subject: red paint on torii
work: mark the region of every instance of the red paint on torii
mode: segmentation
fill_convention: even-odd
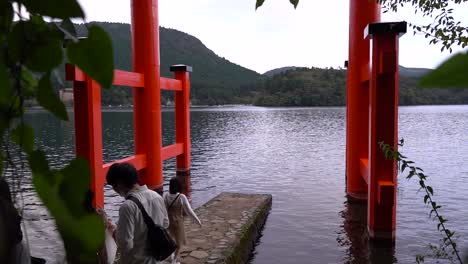
[[[379,147],[379,142],[385,142],[396,150],[398,149],[398,92],[399,66],[398,62],[399,36],[406,32],[406,22],[386,23],[380,23],[380,6],[376,1],[360,0],[350,0],[349,56],[347,82],[347,113],[346,162],[346,181],[348,198],[353,201],[367,201],[368,209],[367,216],[367,224],[370,237],[374,239],[391,241],[395,241],[397,168],[395,160],[387,160]]]
[[[380,23],[380,7],[375,1],[361,0],[350,0],[349,58],[347,86],[347,94],[346,183],[348,196],[355,200],[368,200],[368,226],[370,237],[378,239],[395,240],[396,206],[396,161],[386,161],[378,146],[378,142],[383,141],[397,149],[398,107],[398,35],[406,30],[406,24],[400,23]],[[138,169],[142,183],[157,191],[162,191],[163,184],[162,161],[177,156],[177,174],[184,176],[190,175],[190,110],[189,102],[190,86],[189,73],[192,67],[181,65],[170,67],[175,73],[175,79],[164,78],[160,76],[158,0],[131,0],[133,72],[115,70],[113,85],[133,87],[134,101],[134,121],[135,155],[113,162],[129,162]],[[105,182],[104,177],[111,164],[103,164],[102,146],[101,93],[99,85],[81,71],[71,65],[66,65],[67,80],[73,80],[76,141],[76,155],[85,158],[89,161],[92,174],[91,187],[95,194],[94,206],[103,207],[104,203],[103,189]],[[176,144],[162,147],[161,106],[161,89],[171,90],[175,92]],[[365,37],[364,32],[365,27],[369,29]],[[370,38],[372,38],[372,55]]]
[[[183,65],[177,65],[171,66],[171,71],[175,72],[175,79],[160,77],[159,34],[158,11],[157,0],[132,0],[131,6],[132,18],[132,38],[133,72],[114,70],[114,76],[113,85],[133,87],[134,103],[134,125],[135,155],[106,164],[103,163],[101,92],[100,86],[93,80],[79,69],[71,65],[66,65],[66,79],[73,81],[76,146],[76,155],[88,159],[92,175],[90,187],[95,194],[94,205],[102,208],[104,204],[103,188],[105,183],[105,176],[111,164],[117,162],[129,162],[137,168],[140,177],[141,183],[158,192],[162,192],[163,186],[163,180],[162,161],[176,157],[177,175],[190,176],[190,152],[191,148],[190,135],[190,84],[189,73],[192,67]],[[176,143],[168,146],[162,147],[161,107],[161,89],[175,91],[175,109]]]

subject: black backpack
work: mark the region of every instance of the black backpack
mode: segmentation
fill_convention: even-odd
[[[158,261],[162,261],[169,257],[175,250],[177,246],[175,242],[170,236],[165,228],[161,226],[155,224],[151,217],[147,213],[140,201],[136,198],[132,196],[128,197],[128,199],[134,202],[139,208],[142,213],[145,223],[148,229],[147,239],[147,254],[153,257]]]

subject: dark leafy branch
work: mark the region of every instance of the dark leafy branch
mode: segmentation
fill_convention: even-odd
[[[468,28],[459,20],[454,16],[454,10],[453,6],[468,1],[466,0],[378,0],[382,5],[384,9],[384,12],[396,12],[400,8],[406,5],[410,5],[414,8],[415,14],[419,13],[426,17],[430,17],[434,20],[430,23],[425,25],[421,25],[410,23],[415,33],[422,33],[426,38],[430,38],[430,44],[434,44],[438,43],[442,44],[441,50],[447,49],[452,53],[452,46],[456,45],[465,48],[468,44]]]
[[[432,187],[426,184],[428,176],[424,172],[422,168],[416,166],[414,161],[410,160],[399,152],[394,150],[391,146],[381,141],[379,145],[383,153],[387,159],[393,159],[397,161],[401,173],[407,172],[408,173],[406,177],[409,180],[416,177],[419,181],[420,188],[424,191],[425,195],[424,194],[423,202],[431,207],[429,217],[437,221],[437,230],[444,235],[443,244],[440,248],[432,247],[433,251],[438,251],[438,256],[441,257],[441,256],[451,258],[451,255],[446,253],[446,248],[449,247],[452,249],[451,254],[455,256],[456,260],[460,263],[463,263],[458,250],[456,242],[452,239],[456,233],[447,228],[445,224],[448,220],[440,214],[440,209],[443,207],[435,202],[434,197],[434,191]],[[416,258],[417,263],[424,262],[424,256],[418,255]],[[402,146],[404,144],[403,138],[398,145]]]

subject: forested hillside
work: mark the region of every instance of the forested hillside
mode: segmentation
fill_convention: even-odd
[[[271,70],[262,75],[256,72],[235,64],[217,55],[196,38],[186,33],[161,27],[160,34],[161,74],[166,77],[174,76],[169,70],[169,65],[180,64],[185,64],[193,66],[193,72],[191,76],[191,101],[193,105],[250,104],[263,106],[345,106],[346,78],[346,70],[329,68],[328,69],[314,68],[285,67]],[[429,69],[410,68],[400,67],[400,105],[436,104],[468,104],[468,90],[442,89],[421,89],[416,87],[418,78],[427,73]],[[109,33],[113,42],[116,69],[131,70],[131,47],[130,24],[96,22]],[[104,105],[132,105],[131,88],[114,87],[103,91],[102,101]],[[85,24],[75,25],[80,36],[87,36]],[[163,103],[170,103],[172,99],[172,92],[163,92]]]
[[[342,69],[296,68],[273,76],[264,80],[257,88],[258,93],[255,100],[255,105],[264,106],[341,106],[345,105],[346,80],[346,70]],[[400,78],[400,105],[448,104],[468,104],[468,89],[425,89],[417,88],[417,84],[418,78],[428,69],[417,69],[413,71],[409,68],[403,68]]]
[[[167,77],[173,77],[173,74],[169,70],[170,65],[179,64],[185,64],[193,67],[193,72],[191,75],[191,92],[192,104],[209,104],[250,103],[252,99],[250,93],[260,75],[254,71],[248,69],[235,64],[223,58],[218,56],[204,45],[200,40],[186,33],[171,29],[160,27],[160,33],[161,75]],[[130,24],[114,23],[96,22],[110,34],[113,42],[115,65],[117,69],[127,70],[131,70],[131,45]],[[114,87],[112,90],[107,90],[103,92],[103,104],[108,105],[126,105],[131,104],[131,89]],[[86,28],[84,24],[76,25],[78,34],[82,36],[86,36]],[[163,102],[171,98],[169,92],[164,94]]]
[[[299,67],[291,66],[287,66],[285,67],[278,68],[271,70],[268,71],[262,74],[264,75],[262,76],[271,77],[275,75],[278,74],[285,72],[289,70],[292,70],[297,68]]]

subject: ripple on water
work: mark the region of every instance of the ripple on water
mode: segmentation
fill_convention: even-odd
[[[412,263],[416,254],[424,253],[428,242],[437,243],[439,236],[435,230],[436,224],[427,217],[428,209],[422,202],[423,195],[418,190],[417,182],[406,180],[402,175],[398,183],[397,206],[397,237],[395,250],[369,245],[365,233],[366,208],[362,205],[347,203],[344,194],[345,108],[270,108],[240,107],[236,108],[196,109],[192,112],[192,199],[194,206],[200,205],[223,191],[235,191],[273,194],[273,207],[251,261],[256,264],[277,263]],[[465,184],[468,177],[468,165],[465,161],[468,154],[468,106],[430,106],[426,107],[401,107],[399,118],[399,136],[405,138],[405,146],[401,150],[430,176],[429,183],[435,188],[437,201],[444,205],[443,212],[450,221],[450,227],[463,237],[468,235]],[[33,254],[44,257],[51,262],[63,259],[63,246],[58,238],[53,221],[32,191],[32,185],[26,181],[23,187],[25,220]],[[45,113],[31,113],[26,116],[34,127],[38,137],[37,143],[49,153],[48,157],[54,167],[60,167],[74,156],[73,122],[57,122]],[[104,161],[109,161],[133,155],[133,114],[129,112],[105,112],[103,118]],[[112,219],[118,220],[118,205],[124,201],[106,185],[105,190],[106,210]],[[173,112],[165,111],[163,115],[163,145],[174,143]],[[174,175],[174,160],[164,162],[165,181]],[[468,248],[468,243],[459,239],[460,248]]]

